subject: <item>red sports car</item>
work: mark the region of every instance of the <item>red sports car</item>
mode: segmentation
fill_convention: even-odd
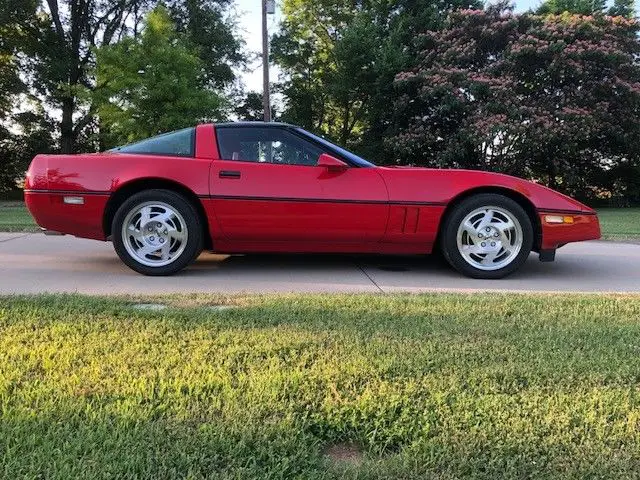
[[[542,261],[553,261],[556,249],[569,242],[600,238],[600,227],[595,211],[579,202],[543,186],[506,175],[479,171],[381,167],[298,127],[286,124],[253,122],[245,123],[206,124],[169,133],[102,153],[70,155],[37,155],[26,174],[25,197],[29,210],[42,229],[100,240],[112,239],[116,251],[124,263],[136,271],[148,275],[170,275],[186,267],[205,249],[223,253],[274,252],[328,252],[398,254],[427,254],[439,247],[447,261],[462,274],[478,278],[500,278],[520,268],[533,249]]]

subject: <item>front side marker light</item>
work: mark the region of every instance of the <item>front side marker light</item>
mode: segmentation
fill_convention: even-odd
[[[83,205],[84,203],[84,198],[80,196],[64,196],[63,199],[63,204],[79,205]]]
[[[573,224],[575,219],[571,216],[550,215],[546,215],[545,218],[545,222],[549,224]]]

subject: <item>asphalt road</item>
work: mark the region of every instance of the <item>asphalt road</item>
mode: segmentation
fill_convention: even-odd
[[[337,292],[450,291],[511,291],[640,292],[640,245],[634,244],[594,241],[568,245],[559,250],[554,263],[541,263],[533,253],[523,268],[507,279],[490,281],[468,279],[453,271],[437,256],[420,257],[321,255],[258,255],[234,256],[203,254],[191,267],[172,277],[146,277],[133,272],[121,263],[110,243],[80,239],[72,237],[48,237],[41,234],[0,233],[0,293],[77,292],[95,294],[194,292]]]

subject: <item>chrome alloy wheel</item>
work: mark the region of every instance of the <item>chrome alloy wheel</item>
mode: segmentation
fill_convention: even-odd
[[[474,210],[467,215],[460,224],[457,233],[457,247],[461,255],[466,262],[475,268],[487,271],[500,269],[508,265],[518,256],[523,244],[523,232],[520,223],[514,214],[502,208],[494,206],[486,206]]]
[[[123,223],[121,232],[123,243],[127,251],[137,262],[150,267],[161,267],[169,264],[176,260],[183,252],[187,244],[188,236],[187,224],[181,214],[171,206],[163,202],[145,202],[132,209],[127,215]]]

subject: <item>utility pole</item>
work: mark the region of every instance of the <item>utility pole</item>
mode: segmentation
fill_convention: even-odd
[[[273,2],[269,0],[262,0],[262,45],[263,49],[262,53],[263,67],[263,99],[264,121],[269,123],[271,120],[269,82],[269,43],[267,27],[267,13],[273,13]],[[271,7],[272,11],[269,11],[269,7]]]

